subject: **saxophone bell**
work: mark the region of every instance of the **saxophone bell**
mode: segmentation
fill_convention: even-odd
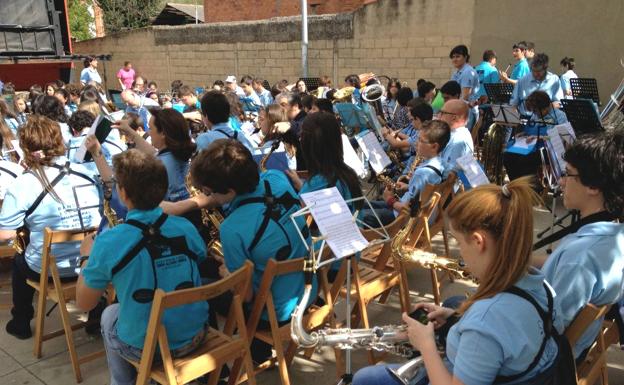
[[[299,346],[306,348],[316,347],[319,343],[319,337],[317,333],[308,334],[303,326],[303,316],[307,305],[309,301],[312,289],[312,284],[306,284],[304,290],[303,296],[300,302],[295,309],[292,315],[291,326],[291,339]]]
[[[422,357],[419,357],[409,361],[395,370],[387,366],[387,369],[391,375],[405,385],[409,385],[410,381],[419,373],[424,366],[424,361]]]

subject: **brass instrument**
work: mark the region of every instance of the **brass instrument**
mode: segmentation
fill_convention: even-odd
[[[103,204],[103,213],[107,220],[109,228],[115,227],[124,221],[119,219],[115,210],[111,207],[110,202],[112,198],[112,191],[113,185],[112,181],[104,182],[103,180],[103,191],[104,191],[103,195],[104,199]]]
[[[624,80],[623,78],[615,92],[610,97],[609,101],[603,110],[600,115],[600,119],[604,128],[614,130],[619,128],[620,129],[624,128]],[[624,63],[621,59],[620,63],[624,68]]]
[[[503,153],[505,144],[506,132],[506,127],[500,124],[494,123],[489,128],[484,138],[482,154],[481,155],[481,163],[483,164],[485,173],[490,181],[501,186],[504,178],[503,169]]]
[[[223,249],[220,241],[219,228],[224,219],[222,214],[217,209],[204,209],[206,208],[200,210],[202,224],[208,229],[209,237],[207,244],[208,255],[214,255],[221,258],[223,257]],[[191,182],[191,176],[189,172],[185,179],[185,185],[191,197],[201,194],[201,191],[193,186]]]
[[[336,91],[333,95],[333,103],[351,103],[351,99],[353,94],[355,90],[355,87],[349,86],[348,87],[344,87]]]
[[[409,361],[398,368],[397,369],[387,368],[390,374],[391,374],[404,385],[409,385],[410,381],[414,378],[425,365],[423,357],[422,356]]]
[[[275,151],[280,147],[281,142],[278,138],[272,142],[272,144],[270,150],[267,154],[265,154],[259,163],[259,167],[261,172],[265,172],[267,170],[266,165],[266,163],[270,157],[273,153]]]

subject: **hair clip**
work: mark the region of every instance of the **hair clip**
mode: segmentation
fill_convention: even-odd
[[[32,155],[35,159],[40,160],[45,159],[45,152],[44,154],[43,150],[39,150],[34,152],[33,151]]]
[[[502,193],[505,198],[511,198],[511,194],[507,186],[507,184],[504,184],[502,187]]]

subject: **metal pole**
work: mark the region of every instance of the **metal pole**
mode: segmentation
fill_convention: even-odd
[[[198,24],[198,7],[197,0],[195,0],[195,24]]]
[[[301,45],[302,51],[302,77],[308,77],[308,27],[307,4],[307,0],[301,0],[302,24],[302,47]]]

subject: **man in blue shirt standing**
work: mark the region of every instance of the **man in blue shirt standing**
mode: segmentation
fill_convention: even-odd
[[[90,255],[80,274],[76,290],[76,302],[78,307],[86,311],[96,306],[110,282],[115,289],[119,303],[108,306],[103,312],[101,322],[102,332],[112,384],[131,384],[136,380],[136,369],[125,359],[140,360],[151,310],[154,291],[159,288],[169,292],[182,288],[199,287],[201,282],[198,266],[206,257],[205,243],[191,222],[181,217],[167,216],[158,206],[167,191],[167,173],[164,165],[153,156],[133,149],[115,156],[113,164],[119,198],[129,210],[125,222],[99,235],[91,247],[92,237],[81,245],[81,255]],[[184,356],[201,345],[206,335],[208,320],[208,304],[204,301],[165,310],[162,321],[166,330],[170,349],[174,357]],[[142,248],[137,247],[141,242],[146,242]]]
[[[522,115],[529,115],[530,113],[525,106],[525,102],[529,95],[538,90],[546,92],[553,104],[554,108],[559,108],[560,101],[563,97],[563,93],[560,82],[559,77],[555,74],[548,71],[549,58],[546,54],[540,53],[535,56],[531,64],[531,72],[518,81],[513,91],[512,97],[509,105],[516,106]]]
[[[556,292],[555,302],[560,303],[565,326],[569,326],[582,309],[589,303],[597,306],[613,304],[619,300],[624,286],[624,226],[622,222],[624,215],[624,173],[624,133],[602,133],[598,135],[579,139],[566,151],[564,158],[567,163],[565,174],[561,180],[564,204],[567,209],[579,210],[581,220],[564,231],[570,235],[564,237],[551,255],[547,257],[542,269],[546,278]],[[597,336],[602,324],[602,318],[592,323],[574,346],[574,352],[577,359],[582,358]],[[615,306],[614,316],[619,316],[619,308]]]
[[[483,54],[483,61],[479,65],[474,68],[477,73],[479,81],[479,89],[475,96],[479,99],[485,100],[487,97],[485,90],[484,84],[500,83],[500,80],[498,70],[496,68],[497,58],[496,53],[492,50],[486,50]]]
[[[216,91],[209,91],[201,98],[201,108],[203,121],[209,131],[202,134],[197,137],[196,142],[198,150],[205,150],[214,141],[218,139],[234,139],[239,141],[245,145],[251,151],[253,147],[250,141],[245,137],[243,133],[233,130],[229,124],[230,112],[230,105],[226,97],[222,92]]]
[[[507,75],[506,71],[499,71],[499,74],[502,81],[506,83],[516,84],[518,80],[528,74],[530,70],[528,62],[525,56],[527,49],[526,43],[520,42],[521,43],[514,44],[512,50],[512,54],[516,62],[514,65],[513,70],[511,76]]]

